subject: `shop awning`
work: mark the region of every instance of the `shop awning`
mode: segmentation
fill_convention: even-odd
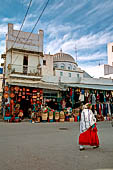
[[[92,89],[101,90],[113,90],[113,86],[111,85],[104,85],[90,84],[66,84],[67,87],[73,87],[77,88],[75,87],[80,88]]]
[[[15,82],[11,82],[8,84],[15,86],[20,86],[29,87],[40,88],[44,89],[55,90],[59,91],[60,90],[64,90],[64,89],[58,86],[58,85],[46,83],[21,83]]]

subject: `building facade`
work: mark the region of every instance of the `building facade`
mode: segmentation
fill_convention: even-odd
[[[44,34],[43,30],[39,30],[38,34],[29,34],[31,33],[15,30],[14,31],[13,24],[8,24],[8,33],[6,37],[6,54],[2,55],[4,59],[4,72],[5,77],[3,77],[3,85],[5,104],[4,102],[5,110],[4,115],[9,115],[17,114],[18,109],[22,110],[25,117],[29,117],[29,111],[28,113],[29,108],[33,109],[37,104],[40,109],[43,104],[45,104],[46,100],[52,100],[59,101],[68,96],[67,102],[71,101],[73,104],[72,106],[74,107],[74,103],[79,99],[75,97],[75,102],[72,94],[76,94],[76,90],[79,89],[79,92],[84,89],[98,90],[110,91],[113,90],[113,83],[111,79],[95,79],[91,77],[82,70],[80,69],[72,56],[68,54],[62,52],[62,49],[60,52],[53,55],[47,54],[43,54],[43,38]],[[71,96],[69,99],[69,95]]]

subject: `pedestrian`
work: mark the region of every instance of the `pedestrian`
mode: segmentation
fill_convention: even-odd
[[[88,103],[86,104],[85,105],[83,111],[81,113],[80,128],[80,134],[79,139],[80,151],[85,149],[84,146],[85,145],[95,146],[93,147],[95,148],[99,147],[99,141],[97,133],[96,122],[96,118],[95,118],[93,113],[91,109],[92,109],[92,105]]]

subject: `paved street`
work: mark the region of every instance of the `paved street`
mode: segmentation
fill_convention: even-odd
[[[6,123],[0,122],[0,169],[3,170],[87,170],[108,169],[113,169],[113,128],[109,122],[99,122],[98,127],[100,143],[101,144],[100,148],[94,149],[88,147],[83,151],[79,151],[78,139],[79,135],[79,123],[74,123],[76,122],[70,123],[71,122],[65,123],[42,123],[32,124],[28,122],[16,123]]]

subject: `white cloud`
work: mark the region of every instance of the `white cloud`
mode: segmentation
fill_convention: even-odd
[[[8,17],[4,18],[3,17],[2,22],[6,22],[7,23],[12,22],[16,20],[16,18],[6,18]]]
[[[0,54],[4,53],[5,51],[5,40],[2,40],[0,43]]]
[[[47,27],[46,31],[47,35],[48,33],[49,35],[50,40],[52,38],[54,40],[51,40],[46,44],[48,50],[48,47],[50,51],[53,51],[54,47],[58,46],[64,50],[62,51],[66,51],[67,52],[71,50],[74,50],[76,44],[78,50],[89,49],[93,49],[98,47],[102,45],[107,45],[108,42],[112,41],[112,37],[111,36],[112,32],[106,32],[102,31],[97,33],[98,34],[91,34],[85,35],[77,39],[76,37],[80,36],[76,33],[72,35],[71,34],[71,29],[74,30],[74,27],[72,27],[68,25],[61,25],[57,27],[51,24]],[[62,31],[64,35],[63,34],[61,38],[60,32],[61,33]],[[51,46],[50,46],[53,42],[55,44]],[[99,52],[97,55],[98,56],[100,56]],[[61,42],[60,43],[60,44],[57,43]],[[104,55],[105,57],[105,54]]]
[[[88,61],[99,60],[100,58],[100,60],[105,58],[103,57],[106,57],[107,54],[106,53],[102,53],[99,52],[95,53],[94,53],[90,55],[85,55],[78,57],[78,60],[81,61]]]
[[[0,24],[0,35],[1,37],[5,35],[7,32],[8,28],[7,24]]]
[[[96,66],[90,66],[86,65],[88,66],[82,66],[81,69],[85,70],[88,74],[95,78],[104,77],[104,65]]]

